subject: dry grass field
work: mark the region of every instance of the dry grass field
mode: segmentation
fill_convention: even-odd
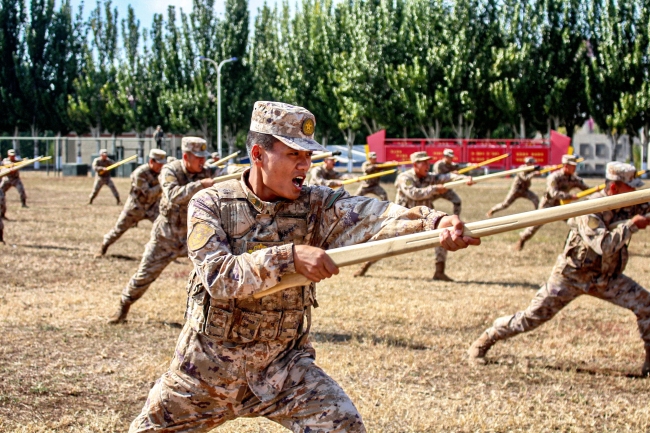
[[[562,222],[544,226],[521,254],[510,249],[518,234],[510,233],[484,239],[482,246],[450,255],[448,273],[457,283],[432,282],[433,254],[428,252],[384,260],[373,267],[365,278],[352,279],[353,268],[342,269],[341,275],[318,286],[320,307],[314,313],[313,336],[318,355],[317,362],[342,385],[359,409],[370,432],[650,432],[650,381],[638,377],[644,356],[633,313],[594,299],[579,298],[548,324],[535,331],[495,346],[485,367],[471,367],[465,363],[465,350],[496,317],[523,309],[548,276],[568,230]],[[30,208],[21,210],[16,190],[9,190],[5,238],[8,244],[0,248],[0,432],[124,432],[141,408],[153,381],[167,369],[179,330],[173,324],[182,322],[189,260],[185,258],[169,266],[142,299],[132,307],[129,322],[122,326],[107,326],[104,320],[116,310],[120,292],[136,268],[152,225],[146,220],[111,247],[105,259],[93,259],[104,233],[110,229],[121,210],[105,187],[92,207],[85,204],[93,182],[90,178],[47,177],[44,173],[23,173]],[[489,207],[503,199],[511,181],[507,180],[456,189],[464,200],[463,216],[468,222],[482,219]],[[646,230],[633,237],[628,275],[650,288],[649,236]],[[264,419],[246,419],[225,424],[220,432],[280,432],[284,429]],[[508,212],[531,210],[529,202],[519,201]],[[124,199],[128,191],[128,179],[115,180]],[[543,192],[544,180],[535,180],[534,191]],[[450,211],[449,203],[436,202],[440,209]]]

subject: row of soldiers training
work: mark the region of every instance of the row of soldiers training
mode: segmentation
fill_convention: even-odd
[[[335,171],[336,158],[314,139],[316,119],[308,109],[279,102],[259,101],[254,104],[246,145],[250,166],[228,169],[208,151],[204,138],[189,136],[182,138],[182,158],[173,160],[161,149],[152,149],[146,162],[131,173],[131,189],[112,230],[98,236],[97,260],[127,231],[146,218],[153,224],[138,267],[126,282],[108,323],[115,326],[127,321],[131,309],[173,260],[188,256],[193,268],[187,279],[186,317],[168,370],[153,384],[140,415],[131,423],[130,432],[205,432],[239,417],[265,417],[295,432],[365,432],[362,416],[341,386],[315,363],[315,351],[310,341],[312,309],[317,307],[316,284],[339,273],[339,267],[326,251],[439,230],[439,246],[435,247],[434,280],[452,283],[445,265],[448,252],[479,247],[481,238],[468,235],[461,216],[462,199],[448,183],[473,185],[480,179],[461,173],[452,149],[445,149],[442,160],[434,161],[425,151],[411,153],[408,168],[396,174],[396,196],[391,203],[376,174],[399,163],[377,163],[377,155],[370,151],[361,178]],[[467,346],[466,360],[480,369],[493,345],[541,326],[577,297],[587,294],[633,311],[645,351],[641,374],[650,375],[650,293],[624,273],[632,235],[648,226],[649,198],[640,204],[579,215],[567,219],[568,234],[549,276],[525,309],[499,318]],[[591,189],[576,173],[577,155],[563,155],[561,165],[546,171],[530,156],[516,174],[505,200],[486,211],[488,220],[520,198],[531,202],[531,210],[556,208],[562,203],[578,200],[577,192]],[[632,193],[644,184],[633,165],[613,161],[607,165],[605,185],[587,199],[594,202]],[[87,206],[91,206],[104,184],[110,190],[119,206],[122,202],[109,174],[115,163],[103,148],[93,163],[95,178]],[[0,168],[2,220],[6,219],[5,192],[15,186],[25,207],[28,200],[11,150]],[[539,229],[540,225],[525,227],[513,249],[521,251]],[[541,199],[530,190],[533,177],[549,172]],[[435,210],[436,200],[448,200],[454,207],[451,215]],[[354,277],[363,278],[377,260],[360,263]],[[347,193],[342,186],[359,182],[355,195]],[[320,155],[329,155],[320,163],[311,163]]]

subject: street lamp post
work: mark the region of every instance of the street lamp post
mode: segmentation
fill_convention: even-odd
[[[209,62],[217,68],[217,102],[218,106],[217,108],[218,112],[217,115],[218,119],[217,130],[217,147],[218,153],[221,158],[222,154],[222,146],[221,141],[222,137],[221,130],[221,93],[220,88],[221,74],[221,70],[222,66],[226,63],[237,61],[237,57],[233,57],[222,61],[218,64],[212,59],[200,55],[199,60]]]

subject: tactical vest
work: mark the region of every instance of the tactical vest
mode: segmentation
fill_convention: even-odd
[[[148,187],[147,192],[143,194],[142,191],[136,188],[132,185],[129,193],[135,202],[146,208],[155,203],[159,200],[161,194],[152,194],[150,190],[159,185],[159,181],[158,177],[151,169],[148,164],[144,164],[135,169],[131,175],[132,183],[138,185],[138,178],[144,180]]]
[[[215,299],[210,296],[193,270],[187,285],[188,299],[186,318],[195,331],[217,340],[244,343],[255,341],[287,341],[295,339],[308,331],[310,323],[310,306],[316,305],[314,285],[289,288],[258,299],[252,297],[237,299]],[[263,208],[263,204],[253,195],[248,199],[238,179],[222,183],[220,190],[219,212],[223,229],[227,235],[232,254],[239,255],[260,249],[289,243],[304,244],[307,235],[308,219],[311,212],[309,188],[305,187],[297,200],[290,202],[277,202],[274,214]],[[303,327],[306,314],[308,323]]]
[[[188,203],[182,205],[176,204],[167,199],[166,195],[163,192],[159,207],[160,214],[164,216],[173,227],[187,227],[187,222]],[[198,181],[212,176],[209,168],[204,167],[201,173],[192,174],[191,179],[183,168],[184,162],[180,159],[167,164],[166,166],[173,171],[176,176],[179,186],[184,186],[192,182]]]

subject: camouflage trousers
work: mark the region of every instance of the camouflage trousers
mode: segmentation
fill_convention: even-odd
[[[512,315],[498,318],[487,332],[493,340],[504,340],[519,334],[533,330],[551,319],[563,308],[576,298],[582,295],[588,295],[601,299],[630,310],[636,315],[638,328],[642,339],[647,347],[650,347],[650,293],[632,279],[622,274],[612,278],[603,284],[590,286],[587,290],[573,283],[556,270],[546,284],[542,285],[540,289],[527,308]]]
[[[5,217],[6,209],[7,211],[6,204],[6,198],[5,193],[0,187],[0,219]]]
[[[453,205],[453,215],[460,215],[461,211],[461,207],[462,203],[460,197],[452,190],[448,190],[443,194],[437,195],[433,197],[432,202],[432,208],[434,207],[433,204],[435,201],[441,198],[451,202]]]
[[[373,194],[380,198],[383,201],[387,201],[388,199],[386,191],[379,185],[365,187],[362,184],[353,195],[357,196],[366,196],[370,194]]]
[[[94,183],[92,192],[89,197],[89,200],[92,201],[97,195],[100,189],[105,185],[109,187],[115,198],[119,201],[120,199],[119,194],[111,178],[106,176],[106,178],[97,176]]]
[[[24,187],[20,178],[9,179],[8,177],[5,177],[0,186],[0,188],[5,194],[11,187],[15,187],[19,194],[21,202],[25,204],[27,198]]]
[[[228,376],[216,365],[199,365],[188,371],[172,367],[157,381],[150,391],[143,409],[130,426],[130,433],[160,432],[167,433],[207,432],[239,417],[264,417],[281,425],[294,432],[356,432],[361,433],[366,431],[359,412],[340,386],[308,357],[302,357],[290,368],[287,377],[278,395],[270,400],[262,402],[248,387],[245,372],[225,382],[213,380],[209,383],[199,371],[210,370],[213,375]],[[201,336],[195,333],[186,323],[179,344],[184,337],[189,340],[189,350],[201,350],[193,347],[200,344]],[[225,389],[239,391],[231,395]]]
[[[490,210],[490,212],[494,213],[508,208],[514,201],[520,198],[523,198],[531,201],[536,210],[539,206],[539,199],[536,194],[529,190],[522,191],[524,192],[516,191],[510,191],[503,202],[494,206]]]
[[[522,242],[527,241],[532,238],[535,234],[543,225],[538,225],[540,226],[535,226],[529,227],[523,230],[520,234],[520,238]],[[547,201],[546,197],[542,197],[541,201],[538,207],[538,209],[548,208],[553,207],[558,205]]]
[[[154,221],[149,242],[146,244],[144,253],[137,271],[132,277],[122,293],[122,302],[126,304],[131,304],[138,300],[171,262],[178,258],[187,256],[186,231],[181,229],[174,230],[164,217],[160,216]]]
[[[114,227],[103,237],[103,244],[106,248],[115,242],[129,229],[136,225],[140,221],[146,219],[150,220],[153,223],[157,217],[157,215],[150,212],[149,213],[142,209],[125,206],[120,215]]]

